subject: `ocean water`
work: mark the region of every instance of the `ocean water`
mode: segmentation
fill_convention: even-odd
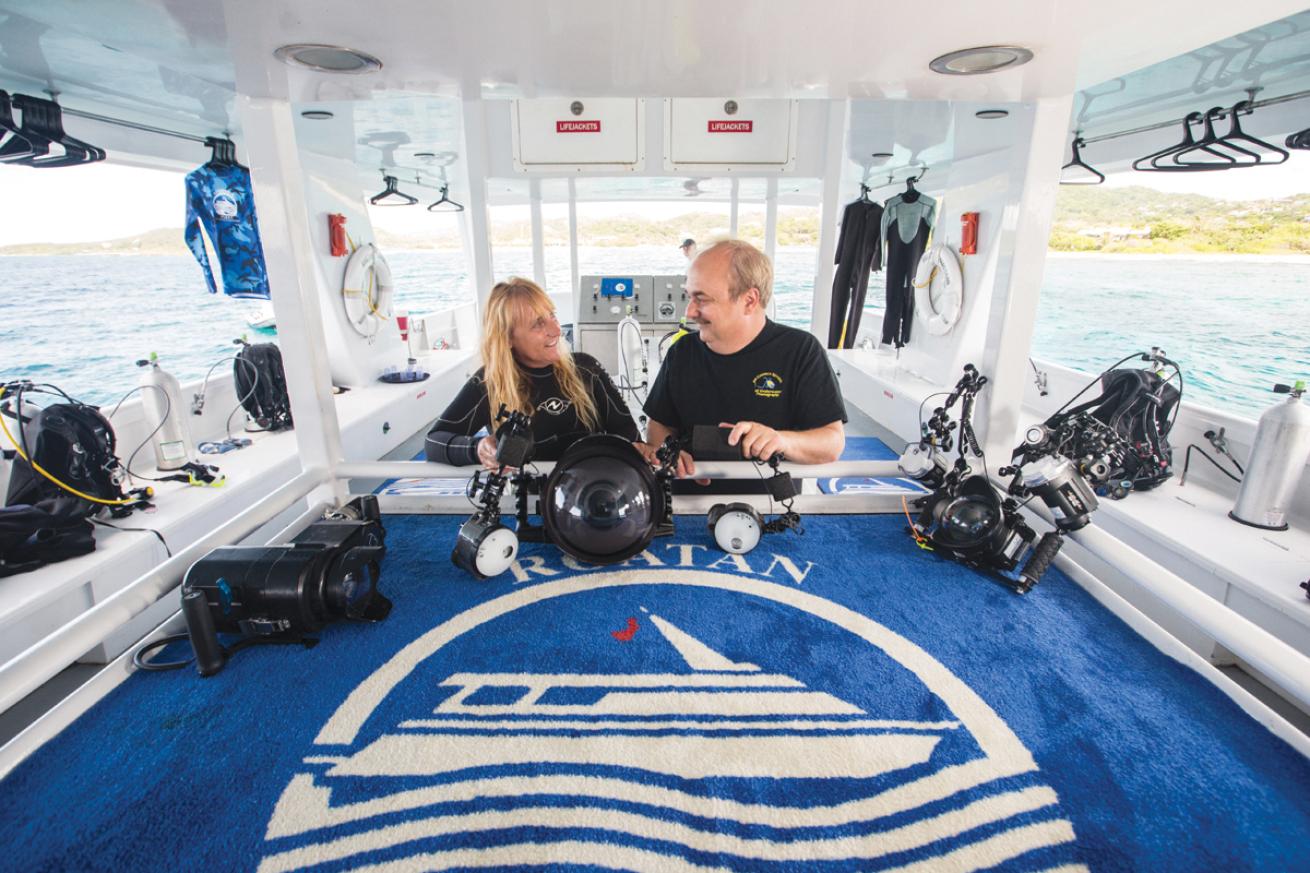
[[[1031,355],[1093,374],[1133,351],[1159,345],[1184,366],[1187,399],[1254,418],[1277,398],[1268,391],[1274,382],[1310,377],[1310,270],[1305,263],[1232,259],[1099,256],[1049,258]],[[233,353],[235,337],[264,338],[245,323],[256,303],[208,295],[197,264],[187,256],[98,256],[0,257],[0,380],[24,378],[53,383],[89,403],[112,403],[137,384],[136,362],[155,350],[166,368],[184,382],[203,377],[210,366]],[[466,268],[461,252],[396,252],[388,256],[397,285],[396,301],[417,314],[462,303],[469,295]],[[780,322],[808,327],[816,252],[809,248],[781,248],[777,255],[775,288]],[[674,274],[686,267],[679,253],[659,247],[624,248],[580,248],[580,268],[586,274]],[[531,249],[497,249],[496,275],[531,275]],[[568,288],[569,274],[567,250],[547,249],[547,281],[550,288]],[[866,325],[877,326],[882,314],[882,283],[874,275],[866,308]]]

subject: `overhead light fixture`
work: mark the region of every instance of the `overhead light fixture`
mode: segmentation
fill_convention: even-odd
[[[935,58],[929,65],[933,71],[948,75],[975,75],[989,73],[1020,66],[1030,61],[1034,56],[1031,50],[1017,46],[984,46],[954,51]]]
[[[870,155],[871,158],[883,161],[890,160],[893,156],[893,152],[875,152]]]
[[[303,118],[314,120],[327,120],[334,118],[334,113],[327,110],[306,110],[301,113]]]
[[[434,158],[436,153],[430,152],[425,151],[423,152],[415,152],[413,156],[420,158]]]
[[[990,120],[1008,117],[1008,110],[1000,109],[985,109],[975,113],[976,117],[980,119]]]
[[[382,69],[383,63],[377,58],[359,50],[343,47],[318,44],[292,44],[278,48],[274,53],[277,58],[287,64],[326,73],[355,74],[375,72]]]

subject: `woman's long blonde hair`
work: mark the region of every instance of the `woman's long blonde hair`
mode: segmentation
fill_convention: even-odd
[[[542,288],[530,280],[519,277],[512,277],[495,285],[488,299],[483,328],[481,354],[491,416],[490,429],[493,434],[497,426],[495,416],[502,402],[509,410],[518,410],[530,416],[536,413],[531,401],[530,377],[514,358],[511,341],[512,331],[516,324],[528,324],[538,316],[553,317],[555,307]],[[575,408],[579,421],[589,430],[597,430],[600,424],[595,403],[580,375],[575,362],[561,334],[559,345],[559,358],[553,365],[554,374],[562,391]]]

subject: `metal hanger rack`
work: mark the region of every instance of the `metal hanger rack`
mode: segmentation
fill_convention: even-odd
[[[1187,116],[1174,119],[1092,137],[1082,137],[1084,146],[1114,139],[1167,128],[1176,128],[1186,120]],[[1310,89],[1299,91],[1276,97],[1257,100],[1253,96],[1260,89],[1247,89],[1248,98],[1246,109],[1240,110],[1240,114],[1249,114],[1256,109],[1310,97]],[[1233,109],[1225,109],[1214,116],[1214,120],[1220,120],[1230,115]]]

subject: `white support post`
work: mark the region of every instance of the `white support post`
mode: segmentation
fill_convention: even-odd
[[[488,170],[484,105],[480,98],[462,101],[464,154],[469,185],[464,220],[473,269],[470,277],[478,304],[479,320],[494,283],[494,275],[490,237],[486,179]]]
[[[569,177],[567,181],[568,193],[568,217],[571,284],[570,292],[574,303],[575,315],[580,312],[581,298],[579,291],[580,279],[578,249],[578,228],[576,202],[576,187],[574,177]]]
[[[766,255],[775,266],[776,277],[777,216],[778,178],[770,175],[766,181],[765,216],[764,222],[765,230],[764,246]],[[769,318],[776,318],[776,305],[777,297],[775,293],[770,299],[769,308]]]
[[[730,181],[730,201],[729,234],[730,238],[734,239],[738,239],[739,217],[739,179],[733,176]]]
[[[1029,135],[1012,149],[1011,197],[997,224],[1001,251],[1013,254],[999,262],[982,357],[977,366],[991,381],[983,393],[974,419],[988,457],[1007,459],[1019,436],[1023,395],[1028,373],[1030,352],[1072,102],[1072,96],[1043,99],[1025,109],[1029,117]]]
[[[831,306],[831,289],[834,272],[834,257],[837,235],[837,215],[840,207],[841,183],[846,163],[845,146],[848,109],[848,100],[832,100],[829,106],[819,238],[811,322],[811,332],[826,345],[827,341]]]
[[[342,459],[341,435],[332,388],[327,346],[320,302],[326,292],[319,288],[320,271],[315,257],[303,175],[290,102],[278,99],[238,97],[237,103],[245,139],[274,313],[279,329],[278,344],[284,359],[287,385],[302,469],[317,467],[331,472]],[[345,499],[345,485],[329,475],[328,482],[311,499]]]
[[[544,238],[542,214],[542,202],[541,179],[532,177],[529,181],[529,191],[534,280],[541,288],[546,288],[546,282],[544,252]]]

